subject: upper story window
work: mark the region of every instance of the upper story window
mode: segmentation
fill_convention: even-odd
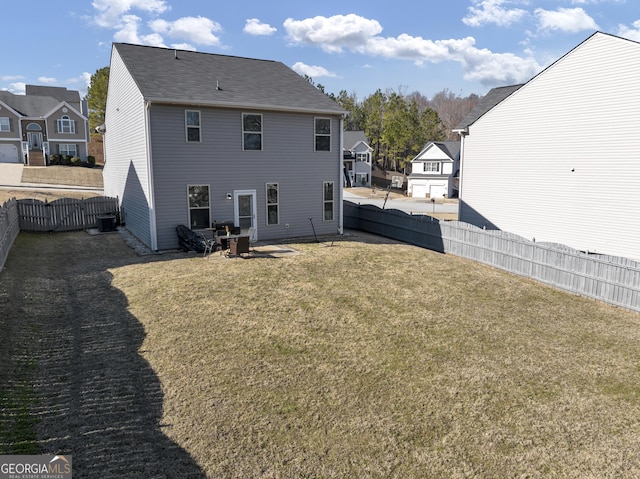
[[[57,120],[57,133],[68,133],[72,134],[75,133],[75,122],[66,115]]]
[[[262,150],[262,114],[252,114],[242,113],[243,131],[243,150]]]
[[[186,139],[187,142],[201,142],[201,132],[200,111],[190,110],[185,110],[185,117]]]
[[[3,132],[9,132],[10,130],[10,121],[8,117],[0,117],[0,131]]]
[[[369,157],[368,153],[356,153],[356,161],[364,162],[368,162],[369,161]]]
[[[331,118],[315,118],[315,151],[331,151]]]
[[[424,172],[435,173],[439,173],[440,171],[440,163],[438,162],[425,162],[424,165]]]

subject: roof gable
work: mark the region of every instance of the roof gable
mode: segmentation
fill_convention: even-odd
[[[447,142],[429,142],[423,149],[411,162],[421,162],[427,160],[443,160],[458,161],[460,156],[460,141],[449,141]],[[434,148],[437,152],[433,152]]]
[[[281,62],[172,49],[119,43],[113,43],[113,49],[120,57],[144,98],[149,101],[194,105],[314,112],[328,114],[342,114],[346,113],[337,103]]]

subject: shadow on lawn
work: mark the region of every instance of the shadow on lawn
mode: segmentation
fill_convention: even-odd
[[[74,476],[109,478],[136,477],[144,478],[159,477],[204,478],[205,474],[189,454],[163,433],[163,428],[172,426],[162,424],[163,394],[160,382],[150,365],[139,353],[145,334],[142,324],[128,311],[127,298],[112,285],[108,268],[144,261],[124,245],[119,235],[89,236],[83,233],[36,235],[21,233],[0,276],[0,323],[7,327],[11,340],[2,345],[10,362],[3,372],[9,386],[16,376],[24,375],[20,368],[24,357],[37,369],[30,379],[34,398],[29,408],[39,453],[72,455]],[[11,443],[10,424],[5,424],[4,431],[0,429],[0,441],[9,454],[17,445]],[[12,411],[2,411],[2,415],[11,415]],[[164,260],[157,257],[144,260]]]

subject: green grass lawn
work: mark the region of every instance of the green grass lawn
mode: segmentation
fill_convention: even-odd
[[[137,354],[151,368],[162,388],[162,408],[154,428],[183,450],[209,478],[391,477],[395,478],[454,477],[634,477],[640,476],[640,315],[566,293],[462,259],[356,232],[331,246],[304,241],[290,245],[304,254],[283,258],[209,259],[183,254],[139,258],[122,246],[119,235],[90,236],[83,234],[21,235],[0,279],[0,288],[19,279],[21,290],[36,282],[21,259],[46,247],[50,255],[41,267],[65,276],[67,286],[107,275],[109,282],[95,281],[92,296],[126,306],[99,318],[100,325],[111,321],[110,335],[118,335],[119,318],[126,315],[145,332]],[[92,300],[61,288],[56,290],[56,305],[69,296],[67,315],[86,316],[81,328],[98,328],[84,311]],[[110,365],[86,363],[90,378],[105,374]],[[0,301],[0,317],[21,303],[15,292],[11,304]],[[68,434],[83,439],[79,425],[70,422]],[[12,316],[12,332],[22,328],[17,315]],[[91,453],[77,447],[74,458]]]

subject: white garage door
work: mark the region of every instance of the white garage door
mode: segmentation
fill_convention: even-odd
[[[19,159],[17,147],[14,145],[4,145],[0,144],[0,163],[18,163]]]
[[[431,185],[430,190],[430,198],[437,198],[435,199],[443,198],[443,195],[445,195],[447,191],[445,185]]]
[[[417,198],[424,198],[427,196],[428,192],[428,185],[424,184],[415,184],[415,182],[412,186],[412,197]]]

